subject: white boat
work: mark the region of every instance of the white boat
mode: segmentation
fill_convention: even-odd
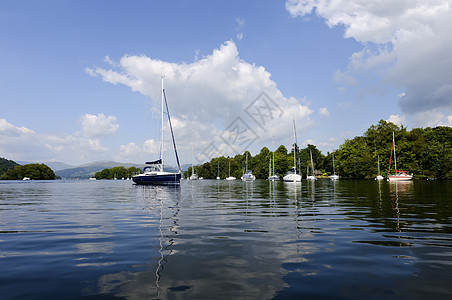
[[[296,163],[296,159],[297,147],[298,147],[297,143],[295,127],[295,122],[293,119],[293,125],[294,145],[294,167],[283,177],[283,181],[288,182],[301,182],[302,176],[298,174],[297,175]]]
[[[221,179],[219,175],[219,163],[218,161],[217,168],[218,169],[217,173],[218,171],[216,179],[219,180]]]
[[[310,150],[310,154],[311,166],[311,171],[312,171],[311,175],[309,175],[307,176],[307,180],[316,180],[316,177],[314,175],[314,167],[312,155],[312,150]]]
[[[181,170],[174,136],[167,102],[165,92],[163,85],[163,75],[161,81],[161,130],[160,153],[160,158],[157,160],[145,163],[150,166],[145,167],[142,174],[139,174],[132,177],[132,179],[136,184],[143,185],[179,185],[181,177]],[[164,104],[166,108],[166,113],[168,117],[168,122],[171,133],[175,155],[179,170],[178,172],[170,172],[164,171],[163,142],[164,144]]]
[[[407,181],[412,180],[413,176],[407,173],[409,171],[397,170],[397,164],[396,153],[395,148],[396,148],[395,144],[394,131],[393,133],[393,145],[392,145],[394,156],[395,174],[392,175],[388,174],[388,181]],[[389,169],[390,171],[391,166],[391,162],[390,161]],[[392,156],[392,151],[391,154]]]
[[[194,172],[194,168],[193,159],[194,161],[193,154],[193,147],[192,149],[192,167],[191,169],[192,173],[189,179],[192,180],[198,180],[198,175]]]
[[[254,181],[256,179],[255,175],[252,174],[252,171],[247,169],[248,153],[246,155],[246,164],[245,173],[241,176],[242,181]]]
[[[275,173],[275,156],[274,151],[273,151],[272,156],[273,154],[272,160],[269,161],[269,175],[268,180],[272,181],[276,181],[280,179]],[[274,137],[273,139],[273,149],[274,149]]]
[[[228,175],[229,175],[225,180],[229,180],[228,181],[232,180],[236,180],[236,177],[230,176],[230,161],[229,162],[229,171]]]
[[[330,175],[330,179],[333,180],[339,180],[339,176],[335,174],[335,170],[334,155],[334,151],[332,155],[333,159],[333,175]]]
[[[375,180],[382,180],[385,178],[381,175],[380,174],[380,169],[379,160],[379,156],[377,156],[378,171],[378,175],[376,176]]]
[[[31,180],[29,177],[24,177],[22,180],[24,181]]]

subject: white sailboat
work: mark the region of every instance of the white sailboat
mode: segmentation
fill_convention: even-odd
[[[389,174],[391,165],[391,163],[390,162],[388,173],[388,181],[407,181],[412,180],[413,176],[407,173],[409,171],[397,170],[397,164],[396,153],[395,148],[396,148],[395,144],[394,131],[393,134],[393,146],[392,146],[394,153],[394,160],[395,170],[395,174],[391,175]]]
[[[335,174],[335,170],[334,155],[334,151],[332,155],[333,159],[333,175],[330,175],[330,179],[333,180],[339,180],[339,175],[337,175]]]
[[[192,150],[192,169],[191,167],[192,173],[189,179],[192,180],[198,180],[198,176],[194,171],[193,156],[193,147]]]
[[[311,168],[311,175],[307,176],[307,180],[316,180],[316,177],[314,175],[314,167],[312,155],[312,150],[310,150],[310,154]]]
[[[278,177],[275,173],[275,153],[273,150],[272,156],[272,160],[269,161],[269,175],[268,180],[273,181],[279,180],[279,175]],[[273,139],[273,148],[274,150],[274,137]]]
[[[217,168],[217,175],[216,179],[218,180],[222,179],[220,177],[219,167],[219,163],[218,161]]]
[[[230,180],[228,181],[232,180],[236,180],[236,177],[230,175],[230,160],[229,163],[229,170],[228,177],[224,180]]]
[[[295,120],[293,120],[293,125],[294,145],[294,167],[283,177],[283,181],[288,182],[301,182],[302,176],[298,174],[297,175],[296,162],[297,164],[296,155],[298,145],[297,144],[295,124]]]
[[[380,167],[379,160],[379,156],[377,156],[378,173],[378,174],[375,179],[376,180],[382,180],[385,178],[381,175],[380,174]]]
[[[164,88],[163,83],[163,75],[161,81],[161,132],[160,153],[160,157],[157,161],[146,162],[146,164],[151,165],[145,167],[142,174],[139,174],[132,177],[132,179],[136,184],[143,185],[176,185],[180,184],[181,172],[179,160],[177,152],[175,140],[172,128],[171,121]],[[174,150],[179,170],[178,172],[170,172],[164,171],[163,143],[164,141],[164,104],[166,107],[166,113],[168,117],[168,121],[171,132]]]
[[[252,171],[247,169],[248,155],[248,151],[246,154],[246,164],[245,173],[241,176],[242,181],[253,181],[257,178],[254,177],[256,176],[252,174]]]

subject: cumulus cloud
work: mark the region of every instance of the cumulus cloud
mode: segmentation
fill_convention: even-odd
[[[89,68],[85,70],[91,75],[99,76],[104,81],[114,84],[123,84],[140,93],[154,99],[156,104],[156,109],[159,109],[161,76],[165,75],[164,84],[173,123],[177,129],[175,133],[181,148],[190,149],[194,146],[196,151],[200,151],[214,141],[220,148],[222,132],[238,117],[242,118],[247,125],[255,131],[263,143],[271,140],[271,135],[278,135],[282,132],[291,132],[291,120],[295,117],[300,127],[296,129],[301,132],[313,124],[310,119],[312,112],[307,103],[297,99],[283,96],[271,78],[271,74],[263,67],[245,62],[240,58],[235,42],[227,41],[219,49],[215,49],[213,53],[191,63],[173,63],[151,58],[143,55],[139,56],[127,55],[120,59],[117,68],[109,60],[107,68]],[[266,109],[258,106],[256,101],[263,92],[270,99],[274,109],[278,110],[278,114],[268,120],[264,127],[245,110],[254,105],[256,109]],[[128,147],[124,146],[122,151],[126,154]],[[244,21],[238,18],[239,24]]]
[[[117,118],[114,116],[106,116],[103,113],[95,115],[90,114],[86,114],[82,116],[80,121],[82,126],[82,131],[83,135],[89,138],[98,138],[107,136],[115,134],[115,133],[119,127],[117,123]]]
[[[390,116],[387,121],[400,126],[401,125],[402,125],[407,122],[406,121],[405,117],[398,115],[390,115]]]
[[[319,114],[324,117],[329,117],[330,115],[330,113],[326,107],[323,107],[319,109]]]
[[[288,0],[285,7],[293,17],[303,17],[314,13],[325,20],[328,27],[343,26],[345,30],[344,37],[354,39],[363,44],[363,49],[351,55],[349,67],[345,72],[338,72],[335,76],[343,82],[351,84],[356,84],[354,75],[369,70],[377,70],[383,77],[383,82],[393,84],[405,90],[405,95],[399,99],[399,104],[403,112],[413,115],[420,112],[430,111],[434,112],[438,109],[452,110],[452,61],[449,56],[452,48],[452,41],[449,30],[452,26],[452,0],[444,0],[379,1],[339,0]]]
[[[82,138],[71,135],[60,136],[56,135],[40,134],[30,129],[13,125],[4,119],[0,119],[0,153],[9,159],[31,161],[63,161],[71,163],[77,163],[95,158],[98,154],[107,153],[107,148],[103,147],[97,139]]]

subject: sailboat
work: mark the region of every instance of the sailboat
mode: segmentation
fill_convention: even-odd
[[[230,176],[230,161],[229,162],[229,171],[228,175],[229,175],[226,179],[227,180],[236,180],[236,177]]]
[[[197,175],[194,171],[193,158],[193,147],[192,150],[192,169],[191,167],[192,173],[189,179],[192,180],[198,180],[198,176]]]
[[[311,168],[312,174],[308,176],[307,175],[307,180],[316,180],[316,177],[314,175],[314,167],[312,155],[312,150],[310,150],[310,156],[311,164]]]
[[[379,156],[377,156],[378,171],[378,175],[376,176],[375,180],[382,180],[385,178],[381,175],[380,174],[380,167],[379,160]]]
[[[217,173],[218,171],[216,179],[218,180],[222,179],[220,177],[219,167],[219,163],[218,161],[217,168],[218,169]]]
[[[247,151],[246,158],[246,164],[245,173],[241,176],[242,181],[253,181],[257,178],[254,177],[256,176],[252,174],[252,171],[247,169],[248,156],[248,152]]]
[[[334,151],[332,155],[333,159],[333,175],[330,175],[330,179],[333,180],[339,180],[339,176],[335,174],[335,170],[334,157]]]
[[[145,163],[150,166],[147,166],[144,168],[143,173],[133,176],[132,179],[136,184],[143,185],[179,185],[181,177],[181,170],[174,136],[167,102],[164,88],[163,83],[163,75],[161,81],[161,130],[160,153],[160,158],[157,160]],[[163,142],[164,144],[164,104],[166,108],[166,113],[168,117],[169,128],[170,128],[176,160],[179,168],[178,172],[170,172],[164,171]]]
[[[279,180],[279,175],[278,177],[275,173],[275,154],[273,150],[273,156],[272,160],[269,161],[269,175],[268,180],[273,181]],[[274,138],[273,140],[273,149],[274,147]]]
[[[396,148],[395,144],[394,131],[393,133],[393,145],[392,145],[394,156],[395,173],[396,174],[392,175],[389,174],[391,166],[391,160],[390,163],[388,173],[388,181],[407,181],[412,180],[413,176],[407,173],[409,171],[397,170],[397,167],[396,153],[395,148]],[[392,151],[391,153],[391,158],[392,156]]]
[[[297,144],[296,133],[295,124],[295,120],[293,120],[293,125],[294,145],[294,167],[283,177],[283,181],[288,182],[301,182],[301,175],[297,174],[296,167],[296,162],[297,164],[296,157],[297,149],[298,145]]]

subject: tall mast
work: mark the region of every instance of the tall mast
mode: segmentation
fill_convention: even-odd
[[[296,142],[296,138],[295,125],[295,121],[293,118],[293,126],[294,142],[294,170],[295,168],[294,173],[296,173],[296,145],[297,147]]]
[[[273,166],[272,171],[273,171],[272,175],[275,175],[275,156],[274,141],[274,137],[272,137],[273,141]]]
[[[395,143],[394,132],[393,133],[393,142],[394,152],[394,156],[395,172],[397,173],[396,157],[396,147]]]
[[[164,134],[164,117],[163,113],[164,107],[164,89],[163,80],[164,76],[162,76],[161,79],[161,140],[160,151],[161,167],[161,171],[163,171],[163,152]]]
[[[333,157],[332,155],[333,159],[333,175],[335,175],[335,170],[334,157],[334,151],[333,153]]]

